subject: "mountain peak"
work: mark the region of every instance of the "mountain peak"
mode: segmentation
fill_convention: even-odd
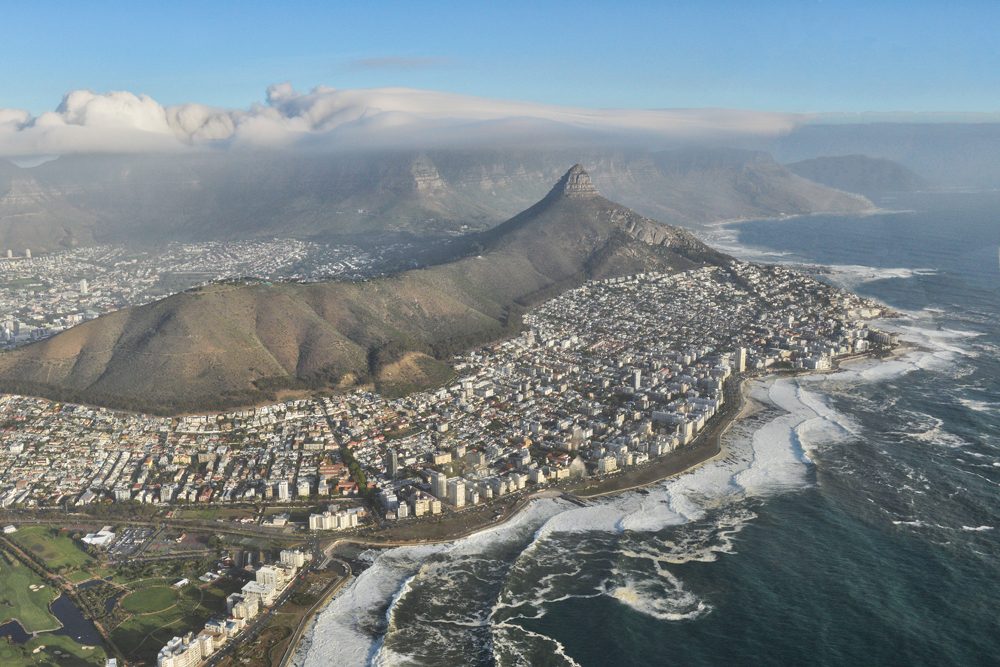
[[[568,197],[589,197],[598,196],[599,193],[593,184],[589,175],[582,165],[578,163],[573,165],[554,187],[553,192]]]

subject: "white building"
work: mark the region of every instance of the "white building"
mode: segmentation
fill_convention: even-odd
[[[214,639],[209,633],[202,633],[196,636],[190,633],[182,637],[173,637],[160,651],[157,657],[157,667],[193,667],[198,665],[214,651],[215,645]]]
[[[448,481],[447,494],[448,501],[456,508],[464,507],[466,502],[466,488],[464,479],[456,477]]]

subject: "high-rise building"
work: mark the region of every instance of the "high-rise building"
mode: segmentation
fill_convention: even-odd
[[[8,248],[6,251],[6,257],[8,258],[12,258],[13,256],[13,250]]]
[[[89,288],[87,279],[81,279],[79,285],[79,290],[81,294],[88,294]]]
[[[397,476],[399,467],[398,462],[398,456],[396,451],[393,447],[388,449],[387,466],[387,472],[390,478],[394,478]]]
[[[741,347],[737,350],[736,361],[737,371],[742,373],[746,371],[747,350],[745,347]]]
[[[632,389],[635,391],[639,391],[641,387],[641,370],[636,369],[633,374],[632,383]]]
[[[25,251],[25,257],[30,259],[32,255],[31,256],[31,252],[30,248],[27,248]]]
[[[278,500],[288,500],[290,497],[289,484],[287,480],[280,480],[277,486],[278,490]]]
[[[439,499],[443,499],[447,498],[447,475],[441,472],[432,471],[430,475],[431,487],[431,493]]]
[[[294,550],[282,550],[279,554],[279,559],[280,563],[298,568],[302,568],[308,560],[312,558],[306,553],[300,550],[296,549]]]
[[[457,477],[448,481],[447,489],[448,493],[448,500],[454,507],[459,508],[464,507],[466,500],[466,489],[464,479]]]

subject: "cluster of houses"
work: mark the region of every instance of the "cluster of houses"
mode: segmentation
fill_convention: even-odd
[[[893,335],[871,328],[866,321],[884,314],[882,306],[785,268],[734,261],[729,266],[592,281],[547,302],[525,315],[522,335],[470,352],[455,361],[457,378],[447,386],[391,400],[369,391],[291,401],[226,413],[164,418],[0,394],[0,505],[47,506],[117,502],[214,504],[235,502],[310,503],[374,494],[388,519],[408,519],[476,505],[535,486],[587,475],[608,475],[650,461],[691,443],[724,404],[727,384],[733,376],[775,368],[824,369],[840,358],[894,345]],[[361,515],[349,514],[340,502],[307,520],[312,530],[352,529]]]

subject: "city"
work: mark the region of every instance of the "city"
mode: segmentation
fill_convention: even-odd
[[[10,348],[49,337],[72,326],[124,307],[144,304],[193,287],[226,280],[292,281],[311,282],[336,278],[354,280],[370,277],[394,265],[414,245],[407,243],[390,243],[364,250],[354,245],[278,238],[262,240],[192,243],[169,243],[158,249],[143,249],[120,245],[90,246],[32,256],[31,249],[7,250],[0,258],[0,349]]]

